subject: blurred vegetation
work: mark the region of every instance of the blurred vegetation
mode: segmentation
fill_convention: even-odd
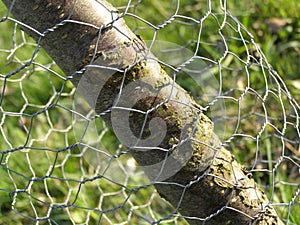
[[[155,194],[154,187],[146,185],[148,181],[141,175],[130,176],[127,167],[131,160],[112,133],[99,120],[95,120],[97,127],[95,138],[100,141],[106,151],[89,157],[99,157],[106,162],[98,166],[88,163],[88,157],[82,157],[92,149],[76,145],[78,139],[74,133],[72,107],[75,89],[47,54],[41,48],[35,56],[36,47],[34,41],[21,31],[13,21],[0,22],[0,126],[1,130],[0,141],[0,224],[36,224],[31,218],[50,216],[52,224],[60,224],[84,223],[89,220],[89,224],[108,224],[120,224],[128,219],[133,224],[149,224],[150,220],[166,218],[172,214],[172,208]],[[168,59],[168,53],[163,52],[159,45],[164,41],[174,43],[174,46],[183,46],[190,51],[186,54],[195,53],[213,61],[219,60],[223,55],[225,45],[218,31],[224,18],[217,1],[212,2],[211,9],[215,16],[209,16],[202,27],[188,18],[202,19],[209,8],[208,1],[200,0],[181,1],[177,14],[187,16],[170,19],[177,9],[177,1],[131,1],[131,6],[126,8],[128,0],[111,0],[112,4],[118,7],[121,12],[128,10],[125,19],[129,26],[148,43],[160,58],[169,60],[166,69],[173,76],[171,67],[176,59]],[[288,1],[281,0],[247,1],[227,1],[227,10],[240,21],[254,37],[255,42],[259,45],[269,62],[282,78],[299,104],[300,101],[300,76],[298,67],[300,63],[300,2],[296,0]],[[298,186],[287,184],[292,181],[296,184],[300,182],[299,174],[292,163],[286,161],[276,172],[276,178],[287,182],[276,187],[276,194],[272,194],[272,174],[263,170],[273,168],[274,158],[278,158],[280,153],[280,143],[277,147],[278,139],[271,137],[260,143],[259,158],[262,162],[256,164],[261,170],[253,173],[255,178],[275,203],[290,203]],[[226,57],[222,63],[223,68],[232,67],[223,74],[223,92],[233,97],[240,96],[242,92],[236,88],[237,84],[244,87],[246,78],[239,69],[244,65],[235,57]],[[237,159],[250,169],[255,160],[257,146],[255,141],[242,139],[234,141],[230,147]],[[227,18],[233,28],[228,25],[222,31],[229,49],[243,59],[247,58],[246,49],[235,31],[238,27],[232,18]],[[181,73],[175,79],[185,88],[203,105],[210,100],[209,96],[202,96],[207,89],[201,88],[185,73]],[[285,219],[289,213],[289,224],[300,224],[298,195],[293,206],[283,205],[277,209]],[[265,86],[261,71],[255,66],[251,68],[253,89],[262,91]],[[259,100],[254,93],[244,98],[242,113],[249,114],[249,108],[255,108]],[[242,124],[242,132],[254,133],[258,131],[252,124],[262,119],[256,115],[247,117],[248,123]],[[236,104],[227,99],[224,103],[228,110],[229,124],[235,120]],[[116,174],[92,179],[101,174],[110,166],[115,168]],[[177,218],[160,222],[166,224],[185,224],[184,219]],[[0,1],[0,19],[6,15],[7,10]],[[224,138],[231,135],[235,127],[228,125]],[[261,137],[269,137],[273,131],[270,126]],[[251,37],[248,33],[242,30],[244,39],[250,42]],[[290,146],[291,154],[299,154],[294,146]],[[112,155],[117,155],[121,161],[110,161]],[[255,56],[255,47],[250,43],[249,48]],[[201,45],[196,45],[201,30]],[[32,196],[24,191],[16,192],[16,190],[31,190]],[[279,109],[270,107],[270,112],[276,113]],[[49,224],[49,220],[41,220],[39,224]],[[218,71],[211,67],[217,80]],[[280,104],[274,96],[273,105]],[[136,18],[137,16],[151,23],[146,23]],[[89,178],[91,182],[79,182]],[[25,66],[30,60],[35,63]],[[124,186],[119,185],[122,177]],[[163,41],[153,43],[153,39]],[[261,113],[262,109],[256,108],[257,112]],[[278,121],[274,121],[277,126],[281,126]],[[13,74],[19,68],[20,72]],[[82,109],[87,107],[82,103]],[[210,60],[205,62],[210,65]]]

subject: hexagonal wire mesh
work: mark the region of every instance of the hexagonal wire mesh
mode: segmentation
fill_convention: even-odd
[[[1,211],[0,224],[187,224],[185,217],[178,213],[179,205],[176,209],[158,195],[151,180],[147,177],[129,153],[133,149],[124,145],[128,134],[121,129],[125,136],[120,133],[119,124],[116,119],[111,130],[103,121],[101,117],[112,114],[112,108],[97,113],[86,102],[89,89],[79,93],[70,80],[40,46],[24,32],[20,30],[20,26],[28,26],[8,14],[14,5],[8,9],[0,2],[0,85],[1,89],[0,108],[0,150],[1,154],[0,169],[0,203]],[[299,224],[300,165],[299,105],[291,94],[283,79],[272,68],[252,36],[237,18],[231,15],[224,2],[204,1],[111,1],[134,33],[140,35],[171,77],[191,94],[197,103],[201,105],[201,109],[214,123],[214,131],[218,136],[223,146],[235,155],[238,162],[244,166],[248,176],[252,176],[260,187],[267,195],[270,206],[274,207],[282,221],[287,224]],[[219,209],[204,218],[193,218],[200,224],[204,224],[219,213]],[[52,26],[43,33],[56,31]],[[133,109],[133,104],[127,108],[128,113]],[[126,91],[125,83],[119,91]],[[98,96],[101,87],[93,94]],[[169,141],[179,144],[175,138]],[[160,149],[166,153],[171,149]],[[149,110],[141,111],[144,116]],[[159,110],[155,105],[151,110]],[[59,25],[63,26],[64,17]],[[222,210],[230,206],[224,205]]]

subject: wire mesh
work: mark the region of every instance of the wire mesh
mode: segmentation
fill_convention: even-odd
[[[20,29],[21,22],[12,17],[2,3],[0,3],[0,101],[0,178],[0,203],[1,211],[0,224],[188,224],[182,215],[167,202],[159,197],[151,181],[131,157],[128,149],[120,139],[103,121],[101,117],[111,113],[111,109],[103,112],[95,112],[55,63],[39,45]],[[211,1],[125,1],[110,1],[119,11],[131,29],[145,40],[148,46],[171,77],[191,94],[214,123],[215,131],[223,145],[230,150],[267,195],[271,205],[275,208],[285,224],[299,224],[300,196],[300,165],[299,98],[291,94],[283,78],[270,65],[253,36],[231,12],[227,7],[235,8],[231,3]],[[199,218],[199,224],[203,224],[210,218]],[[216,216],[219,212],[215,212],[211,217]]]

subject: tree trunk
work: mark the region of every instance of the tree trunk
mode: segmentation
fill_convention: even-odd
[[[267,198],[252,179],[247,176],[247,172],[236,162],[233,155],[222,146],[213,131],[213,122],[201,111],[201,107],[180,87],[169,77],[155,58],[147,49],[143,41],[129,30],[118,11],[105,1],[81,0],[74,1],[70,0],[3,0],[16,19],[22,22],[22,28],[42,46],[72,81],[83,93],[90,105],[95,107],[96,111],[113,130],[124,144],[128,147],[134,158],[153,182],[159,194],[168,201],[192,224],[201,224],[205,220],[205,224],[261,224],[283,224],[269,203]]]

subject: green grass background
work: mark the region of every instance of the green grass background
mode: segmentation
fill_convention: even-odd
[[[71,83],[64,80],[64,75],[41,48],[33,60],[35,62],[8,79],[4,79],[6,75],[20,68],[30,61],[36,48],[33,41],[20,30],[13,21],[0,22],[0,78],[1,104],[0,123],[1,127],[0,144],[0,224],[97,224],[150,224],[149,221],[165,218],[161,223],[166,224],[186,224],[182,218],[167,218],[174,210],[167,203],[159,199],[152,186],[147,186],[148,181],[142,174],[131,175],[128,166],[132,162],[128,154],[121,154],[125,150],[119,143],[115,136],[103,125],[101,120],[95,120],[97,129],[87,135],[91,139],[83,141],[103,151],[94,156],[90,147],[73,145],[79,140],[73,132],[83,132],[86,120],[79,120],[75,129],[72,123],[74,115],[71,111],[75,90]],[[237,1],[227,1],[227,7],[231,14],[237,17],[250,32],[261,48],[269,62],[283,79],[298,103],[300,102],[300,76],[299,72],[300,56],[300,2],[296,0]],[[130,27],[145,40],[153,40],[154,37],[184,46],[190,40],[196,40],[198,27],[188,25],[184,19],[173,22],[156,32],[148,25],[128,15],[125,18]],[[142,1],[135,7],[129,9],[130,13],[137,15],[157,26],[163,24],[176,9],[176,5],[169,1]],[[300,179],[294,164],[285,163],[276,172],[276,179],[281,179],[288,183],[276,186],[276,193],[272,196],[275,203],[290,203],[297,189]],[[238,160],[247,166],[251,166],[256,150],[255,142],[242,140],[231,146]],[[262,168],[273,169],[272,159],[278,157],[277,144],[278,140],[268,138],[261,143],[262,149],[259,156],[267,161],[261,163]],[[195,18],[201,18],[207,10],[207,1],[181,1],[179,13]],[[283,218],[289,217],[289,224],[300,224],[299,194],[291,206],[283,205],[276,207]],[[203,42],[216,43],[221,40],[218,34],[219,24],[211,17],[203,28]],[[254,172],[255,178],[271,197],[272,191],[272,176],[266,172]],[[178,76],[178,82],[196,97],[201,95],[201,91],[185,75]],[[221,54],[216,45],[202,44],[198,53],[206,57],[218,58]],[[237,41],[231,40],[227,45],[242,58],[245,57],[245,48]],[[225,74],[224,87],[229,88],[237,84],[239,73]],[[253,81],[257,90],[264,88],[264,81],[257,75]],[[124,12],[127,1],[111,1]],[[244,99],[245,111],[254,104],[250,97]],[[0,1],[0,18],[5,16],[7,10]],[[244,129],[252,133],[257,131],[251,126],[251,122],[244,125]],[[89,109],[84,102],[77,103],[85,113]],[[242,66],[232,58],[229,64],[238,67]],[[113,168],[116,173],[104,173],[107,168]],[[52,221],[43,218],[38,223],[33,219],[50,217]],[[225,102],[230,114],[231,102]],[[111,155],[118,155],[120,160],[111,159]],[[94,179],[98,174],[105,174],[105,176]],[[101,146],[91,141],[100,140]],[[196,47],[192,44],[187,46],[192,50]],[[267,137],[271,129],[262,134]],[[213,1],[212,9],[219,4]],[[90,178],[90,182],[81,182]],[[291,152],[289,157],[298,152]],[[32,178],[42,178],[33,181]],[[237,91],[236,96],[242,94]],[[91,157],[93,163],[88,162]],[[232,128],[228,127],[229,134]],[[219,11],[213,12],[218,15]],[[276,108],[271,110],[277,112]]]

